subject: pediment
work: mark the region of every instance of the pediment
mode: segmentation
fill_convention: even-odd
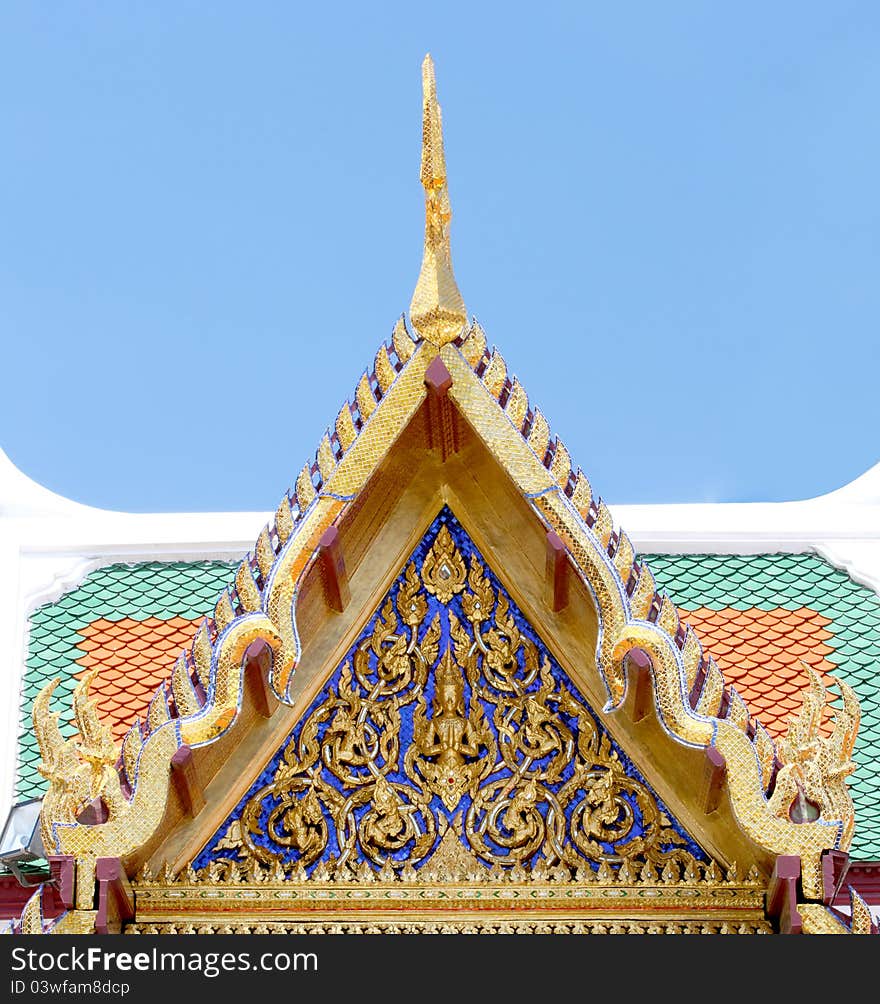
[[[569,880],[588,869],[612,879],[621,869],[634,878],[643,873],[701,876],[711,862],[622,749],[515,602],[448,506],[444,506],[404,563],[403,568],[299,721],[192,863],[193,871],[217,878],[262,873],[265,878],[332,876],[340,870],[414,875],[422,869],[437,882],[499,869],[562,870]]]
[[[625,751],[670,813],[719,866],[770,875],[776,853],[796,853],[810,863],[809,881],[813,896],[821,884],[820,854],[844,840],[846,793],[823,793],[823,816],[798,825],[785,817],[787,803],[767,800],[777,762],[774,745],[725,681],[668,599],[657,593],[653,577],[570,460],[496,352],[489,353],[478,325],[458,344],[435,347],[410,341],[401,323],[395,329],[392,349],[381,347],[375,369],[378,391],[362,378],[356,393],[358,424],[348,403],[339,414],[334,439],[325,436],[313,465],[305,467],[237,574],[151,704],[146,723],[135,723],[123,743],[120,777],[128,787],[118,792],[109,773],[110,821],[97,827],[79,826],[62,783],[50,790],[51,803],[43,818],[44,840],[63,854],[86,846],[95,857],[118,855],[131,875],[144,868],[182,873],[245,794],[256,764],[268,764],[350,649],[443,506],[448,505],[515,605],[621,751]],[[346,569],[346,602],[330,596],[324,538],[331,529],[339,542]],[[567,586],[565,604],[548,603],[548,540],[552,530]],[[167,767],[189,749],[193,768],[185,774]],[[634,676],[628,655],[638,648],[650,664]],[[722,775],[706,756],[717,749]]]

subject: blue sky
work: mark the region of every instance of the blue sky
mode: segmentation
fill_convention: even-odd
[[[880,5],[873,3],[747,3],[342,4],[242,3],[5,3],[0,10],[0,70],[4,152],[0,164],[0,343],[5,377],[0,398],[0,445],[23,471],[56,492],[92,505],[137,511],[272,510],[409,301],[420,267],[424,201],[418,179],[422,56],[433,53],[444,116],[455,270],[466,304],[609,503],[778,500],[809,497],[837,488],[880,461],[877,333],[880,314],[880,131]]]

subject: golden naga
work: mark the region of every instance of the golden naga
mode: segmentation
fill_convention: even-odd
[[[462,331],[467,321],[465,304],[456,284],[452,268],[449,229],[452,214],[449,200],[443,144],[441,110],[437,101],[434,65],[430,55],[426,55],[422,67],[423,89],[423,139],[420,177],[425,191],[426,209],[425,241],[422,266],[410,307],[410,317],[413,325],[422,337],[438,347],[454,340]]]
[[[47,831],[52,824],[73,824],[85,808],[96,799],[102,799],[110,818],[115,817],[125,802],[116,768],[118,752],[109,728],[99,717],[95,700],[89,694],[90,685],[98,671],[97,667],[81,678],[74,691],[72,704],[78,735],[75,739],[64,739],[58,725],[60,713],[51,711],[49,705],[60,679],[56,677],[42,689],[34,701],[32,719],[41,757],[38,770],[49,782],[41,813],[44,845],[48,848],[54,846],[54,841]]]
[[[810,681],[802,696],[802,708],[799,716],[790,719],[785,737],[778,742],[777,749],[780,766],[770,804],[776,815],[798,822],[806,822],[814,820],[842,821],[843,829],[840,845],[845,848],[849,845],[854,827],[854,808],[845,778],[854,771],[856,765],[851,758],[860,721],[860,707],[856,695],[848,685],[834,677],[829,678],[840,690],[842,707],[834,711],[834,726],[830,737],[823,737],[821,733],[823,714],[829,697],[818,672],[802,662]]]

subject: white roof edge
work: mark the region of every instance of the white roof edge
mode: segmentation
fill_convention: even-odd
[[[880,461],[850,482],[830,492],[805,499],[780,502],[751,502],[741,503],[721,502],[699,503],[609,504],[615,514],[626,514],[640,523],[645,514],[679,512],[688,517],[724,513],[735,517],[738,524],[745,515],[765,518],[784,509],[788,513],[799,510],[825,509],[828,504],[880,506]],[[0,447],[0,515],[25,518],[48,514],[112,517],[118,518],[135,517],[146,520],[159,518],[163,519],[240,517],[245,513],[214,510],[202,513],[189,512],[183,513],[136,513],[98,508],[73,501],[46,488],[21,471]]]
[[[810,499],[784,502],[609,504],[615,523],[629,535],[637,551],[664,553],[757,553],[818,551],[861,581],[880,582],[880,560],[875,543],[880,541],[880,462],[844,487]],[[87,507],[51,492],[19,471],[0,449],[0,515],[6,530],[1,536],[14,539],[20,554],[88,557],[100,564],[121,560],[192,560],[239,555],[252,548],[261,528],[272,518],[270,512],[136,513]]]
[[[0,519],[15,522],[26,549],[57,550],[57,540],[67,539],[74,548],[81,550],[90,546],[119,545],[123,548],[154,545],[164,550],[170,543],[178,543],[184,551],[194,545],[198,547],[213,539],[218,549],[225,552],[235,548],[241,539],[241,547],[251,548],[269,513],[233,511],[135,513],[123,510],[102,509],[77,502],[51,491],[22,472],[0,447]],[[51,522],[45,517],[63,517],[64,529],[53,535]]]

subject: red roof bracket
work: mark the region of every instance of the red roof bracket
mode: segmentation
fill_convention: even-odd
[[[653,699],[652,695],[651,662],[649,656],[643,650],[636,648],[628,653],[625,663],[628,677],[627,684],[627,694],[631,693],[630,714],[633,723],[638,723],[649,715]]]
[[[547,549],[546,568],[546,597],[547,603],[554,612],[559,612],[567,606],[568,602],[570,565],[565,544],[554,531],[549,531],[546,536]]]
[[[248,648],[244,672],[244,689],[257,713],[263,718],[270,718],[279,705],[270,692],[269,675],[271,667],[271,649],[264,642],[255,642]]]
[[[440,356],[436,356],[428,366],[424,380],[427,390],[427,430],[430,449],[440,449],[442,460],[446,461],[450,455],[458,451],[458,438],[454,407],[450,401],[448,393],[453,381],[450,373]]]
[[[171,776],[173,785],[179,797],[185,812],[193,819],[199,813],[206,803],[203,791],[199,781],[192,750],[189,746],[182,745],[174,754],[171,760]]]
[[[56,897],[64,909],[73,909],[75,904],[75,889],[76,861],[74,855],[51,855],[47,858],[50,869],[51,879],[56,891]]]
[[[777,926],[781,934],[802,934],[802,920],[797,908],[798,888],[800,884],[801,868],[800,856],[792,855],[779,855],[776,859],[766,895],[765,910],[768,917]]]
[[[708,815],[716,811],[720,803],[721,796],[727,776],[727,770],[725,758],[715,747],[710,747],[705,750],[705,759],[704,776],[705,790],[704,811]]]
[[[331,525],[323,534],[319,543],[319,553],[323,574],[325,593],[328,605],[337,612],[343,612],[350,599],[350,592],[348,576],[341,548],[338,529]]]
[[[123,922],[132,919],[135,914],[134,906],[135,902],[134,893],[124,869],[119,858],[105,857],[96,860],[97,900],[97,914],[95,920],[95,934],[120,934]]]

